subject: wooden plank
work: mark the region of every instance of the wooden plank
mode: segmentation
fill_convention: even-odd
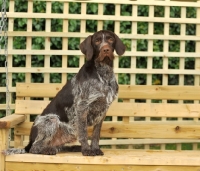
[[[65,170],[76,171],[80,170],[83,171],[95,171],[105,171],[143,171],[196,171],[200,170],[200,167],[198,166],[161,166],[143,165],[139,165],[141,166],[135,165],[117,165],[119,164],[113,165],[102,165],[98,164],[94,165],[86,164],[81,165],[81,164],[62,164],[47,163],[49,164],[43,163],[35,163],[31,162],[27,163],[13,162],[6,162],[6,170],[13,171],[31,171],[33,170],[42,171],[46,170],[51,171],[61,171]]]
[[[128,74],[126,73],[135,74],[171,74],[176,74],[191,75],[195,75],[199,76],[200,74],[199,70],[192,70],[174,69],[165,69],[167,70],[159,69],[140,69],[120,68],[114,68],[114,73],[118,74],[119,73],[123,73]],[[8,68],[9,72],[12,73],[61,73],[65,74],[70,73],[77,73],[79,70],[79,68],[70,68],[67,70],[63,68],[34,68],[36,67],[30,68],[26,68],[26,70],[24,70],[24,67],[20,67],[16,68],[15,67],[13,68]],[[0,70],[0,73],[3,73],[3,70]]]
[[[200,143],[200,140],[198,139],[100,139],[99,144],[103,146],[105,145],[133,145],[152,144],[150,145],[157,144],[155,145],[161,144],[166,145],[164,144],[169,144],[186,143]],[[29,142],[28,140],[24,140],[21,145],[15,147],[22,148],[20,147],[25,147]],[[80,143],[78,141],[71,143],[65,145],[69,146],[76,145],[80,145]],[[12,141],[10,143],[11,148],[12,147],[16,146],[13,144],[16,142]],[[88,142],[91,143],[90,139]],[[103,148],[105,147],[101,147]]]
[[[12,92],[10,93],[15,92],[16,92],[16,87],[10,87],[9,92]],[[1,87],[0,92],[6,92],[6,87]],[[0,70],[0,72],[1,72],[1,71]],[[4,70],[4,72],[5,72],[5,71]]]
[[[67,32],[69,33],[63,32],[52,32],[28,31],[19,31],[15,32],[8,32],[8,36],[11,37],[16,37],[14,36],[21,37],[60,37],[65,38],[72,37],[81,38],[85,38],[92,34],[93,33],[86,33],[72,32],[74,33]],[[147,39],[156,40],[160,39],[165,40],[184,40],[199,41],[200,39],[200,37],[199,36],[195,36],[189,35],[191,36],[183,35],[185,36],[175,35],[166,35],[168,36],[162,35],[146,35],[128,34],[121,34],[119,33],[117,34],[119,38],[133,39]],[[66,48],[65,50],[67,50]]]
[[[199,24],[200,22],[198,19],[194,18],[173,18],[155,17],[138,17],[134,18],[131,16],[120,16],[117,18],[113,15],[109,15],[109,18],[108,15],[100,15],[80,14],[68,14],[67,18],[69,19],[82,20],[97,20],[97,16],[98,16],[98,20],[113,21],[129,21],[148,22],[154,22],[169,23],[167,22],[174,23],[178,23]],[[62,15],[54,13],[47,15],[44,13],[28,13],[22,12],[18,13],[14,12],[8,12],[7,15],[10,18],[26,18],[31,19],[36,18],[55,19],[64,19],[67,17],[64,15]]]
[[[136,99],[158,99],[179,100],[200,100],[200,87],[198,86],[164,86],[160,85],[160,86],[155,85],[151,86],[145,85],[119,85],[119,98]],[[17,85],[16,92],[18,97],[27,97],[25,96],[32,97],[54,97],[57,92],[61,89],[63,85],[62,84],[58,84],[32,83],[17,83]]]
[[[101,130],[101,137],[107,137],[126,138],[164,138],[162,139],[169,138],[175,138],[192,139],[199,139],[200,137],[200,125],[181,125],[175,123],[170,125],[166,124],[152,123],[146,124],[134,123],[136,122],[127,124],[123,123],[104,123]]]
[[[18,54],[23,55],[83,55],[80,50],[61,50],[63,51],[57,50],[30,50],[22,49],[18,50],[14,49],[13,51],[12,49],[8,51],[9,56],[10,55],[14,55]],[[146,56],[171,57],[179,57],[177,58],[184,57],[194,57],[198,58],[200,57],[198,53],[186,52],[185,53],[181,52],[156,52],[140,51],[134,52],[130,51],[126,51],[123,55],[124,56],[141,56]],[[37,71],[38,69],[38,71],[42,69],[39,67],[34,69]],[[9,68],[11,69],[15,69],[16,67],[11,67]],[[118,55],[115,53],[113,54],[117,57]],[[51,67],[52,70],[54,71],[55,68]],[[3,55],[3,53],[1,50],[0,54]],[[16,68],[25,68],[23,67],[18,67]],[[25,69],[29,69],[31,68],[27,68]],[[174,70],[176,69],[172,69],[170,70]],[[190,71],[189,69],[186,71]],[[158,69],[153,69],[156,70]],[[161,68],[160,70],[162,70]]]
[[[106,115],[109,116],[118,116],[127,117],[125,116],[132,117],[181,117],[196,118],[200,118],[200,104],[179,104],[149,103],[133,103],[125,102],[121,103],[115,102],[110,106]],[[16,100],[16,106],[15,113],[18,114],[41,114],[43,110],[49,103],[49,101],[33,100]]]
[[[0,110],[5,110],[7,106],[6,104],[0,104]],[[10,104],[10,109],[13,110],[15,109],[15,104]]]
[[[171,139],[175,138],[176,139],[199,139],[200,137],[200,126],[199,124],[195,124],[195,122],[162,122],[155,121],[153,122],[146,122],[148,123],[142,122],[127,123],[111,122],[104,122],[101,131],[101,137],[108,138],[142,138]],[[15,135],[29,135],[30,133],[30,129],[32,125],[32,123],[28,122],[24,122],[15,128]],[[91,135],[92,131],[92,127],[88,127],[88,134]]]
[[[15,113],[18,114],[41,114],[44,109],[50,102],[50,101],[34,100],[16,100],[16,106]]]
[[[200,74],[200,72],[197,70],[190,70],[172,69],[165,69],[167,70],[159,69],[140,69],[120,68],[114,68],[114,73],[118,74],[119,73],[123,73],[128,74],[126,73],[135,74],[155,74],[159,73],[160,74],[176,74],[191,75],[195,75],[199,76]],[[61,73],[65,74],[70,73],[77,73],[79,70],[79,68],[70,68],[67,70],[63,68],[27,68],[24,71],[24,67],[19,68],[21,67],[15,68],[15,67],[13,68],[8,68],[9,72],[12,73]],[[3,70],[0,70],[0,74],[2,72],[3,74]]]
[[[169,0],[165,1],[167,0],[161,1],[145,1],[147,2],[140,0],[134,1],[124,0],[126,1],[116,0],[113,2],[116,4],[126,4],[143,5],[150,5],[171,6],[183,6],[188,7],[192,6],[199,7],[199,4],[196,3],[197,0]],[[104,0],[88,0],[90,4],[91,3],[103,3],[103,4],[107,3],[111,3],[110,1]],[[64,2],[74,2],[74,0],[61,0]],[[76,2],[85,2],[85,0],[76,0]],[[40,0],[43,1],[55,1],[53,0]],[[175,1],[176,1],[176,3],[172,2]],[[55,0],[58,1],[60,0]]]
[[[143,124],[137,123],[139,124],[133,123],[128,124],[114,123],[104,123],[101,130],[101,137],[107,137],[126,138],[165,138],[163,139],[172,138],[189,139],[193,138],[194,139],[199,139],[200,135],[197,134],[200,133],[200,128],[199,124],[197,125],[182,125],[178,123],[161,124],[154,124],[156,123],[149,124],[145,123]]]
[[[154,166],[156,165],[160,166],[164,165],[169,166],[199,166],[200,160],[200,153],[197,151],[155,151],[147,150],[149,151],[135,150],[106,150],[105,148],[104,152],[104,156],[100,156],[90,157],[84,156],[83,157],[81,153],[66,153],[58,154],[54,156],[43,155],[23,154],[14,155],[6,156],[6,162],[15,162],[26,163],[31,161],[31,163],[58,163],[77,164],[75,165],[82,164],[88,164],[93,165],[91,164],[110,165],[150,165]]]
[[[62,84],[50,83],[52,84],[46,83],[17,83],[16,89],[16,93],[17,97],[28,97],[54,97],[57,93],[57,92],[61,90],[63,86]]]
[[[24,122],[25,120],[25,116],[23,115],[19,115],[11,114],[13,115],[9,115],[0,119],[0,129],[3,129],[12,128],[18,124]]]
[[[7,129],[0,129],[0,167],[0,171],[4,171],[5,169],[5,157],[1,152],[2,150],[6,149],[8,144],[8,140],[9,130]]]
[[[119,0],[115,0],[114,3],[115,4],[126,4],[143,5],[149,5],[166,6],[180,6],[191,7],[189,6],[194,7],[192,6],[196,7],[199,7],[200,5],[195,2],[198,0],[178,0],[156,1],[145,1],[139,0],[135,1],[125,0],[123,1]],[[88,0],[89,3],[101,3],[99,4],[111,3],[110,1],[104,0]],[[74,0],[62,0],[62,2],[74,2]],[[59,0],[40,0],[43,1],[49,2],[52,1],[61,1]],[[85,0],[76,0],[76,2],[85,2]],[[175,1],[176,1],[176,3],[172,2]]]
[[[198,86],[168,86],[156,85],[152,86],[146,85],[138,85],[134,86],[126,85],[121,85],[120,88],[119,92],[119,96],[120,98],[147,99],[158,99],[177,100],[199,100],[200,98],[200,87]]]

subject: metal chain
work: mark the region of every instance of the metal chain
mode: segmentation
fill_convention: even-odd
[[[0,41],[0,49],[1,51],[1,47],[3,44],[4,42],[4,54],[6,58],[5,63],[5,67],[6,77],[5,81],[6,87],[6,116],[11,114],[10,109],[10,96],[9,87],[8,70],[8,52],[7,43],[8,39],[7,32],[7,19],[6,8],[6,4],[7,0],[2,0],[1,16],[0,25],[0,36],[1,34]]]

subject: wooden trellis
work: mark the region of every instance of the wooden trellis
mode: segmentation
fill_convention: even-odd
[[[199,86],[200,80],[200,1],[192,2],[183,1],[185,2],[165,0],[150,0],[146,1],[140,0],[135,1],[123,0],[124,1],[118,0],[113,1],[101,0],[79,1],[81,5],[80,14],[69,14],[70,2],[79,2],[77,1],[67,0],[63,0],[63,13],[52,13],[52,2],[57,1],[58,0],[46,0],[46,11],[43,13],[37,13],[33,12],[33,1],[31,0],[27,1],[28,5],[28,9],[27,12],[15,12],[15,0],[10,0],[9,5],[9,10],[7,14],[8,19],[8,60],[9,82],[10,98],[16,92],[16,88],[12,86],[14,73],[21,73],[25,74],[25,83],[31,83],[32,78],[32,74],[44,74],[44,83],[50,83],[50,74],[55,73],[61,74],[61,83],[64,84],[67,80],[67,75],[71,73],[77,73],[79,69],[84,63],[84,57],[80,51],[81,50],[68,50],[69,38],[80,38],[81,43],[86,37],[92,33],[86,32],[87,20],[97,20],[97,30],[102,30],[104,27],[104,22],[108,20],[114,21],[114,31],[120,38],[131,42],[131,48],[127,50],[124,56],[131,58],[131,64],[129,68],[119,68],[119,57],[116,56],[114,63],[114,69],[117,78],[122,73],[130,75],[130,84],[135,86],[138,73],[139,74],[145,74],[146,78],[146,85],[152,85],[152,79],[154,74],[160,74],[162,78],[162,85],[169,85],[169,75],[176,75],[178,79],[178,85],[182,86],[186,75],[194,75],[194,86]],[[27,19],[27,31],[14,31],[14,23],[16,18],[23,18]],[[26,37],[26,49],[13,49],[14,38],[18,37]],[[42,31],[32,31],[33,19],[39,19],[45,19],[45,29]],[[25,55],[26,58],[25,67],[13,67],[13,61],[14,55]],[[32,48],[32,42],[34,37],[42,37],[45,41],[43,50],[36,50]],[[31,63],[33,55],[44,55],[44,67],[33,67]],[[62,32],[53,32],[51,29],[51,25],[52,19],[62,19],[63,23],[62,27]],[[62,39],[62,50],[55,50],[51,49],[51,45],[50,38],[55,38],[60,36]],[[80,32],[70,32],[68,29],[70,19],[80,20]],[[79,56],[79,67],[72,68],[67,66],[68,60],[71,55],[75,55]],[[120,33],[120,25],[122,21],[127,21],[131,22],[131,33]],[[55,55],[60,55],[62,59],[62,66],[54,68],[50,64],[50,59]],[[104,6],[107,2],[115,5],[115,10],[114,15],[104,15]],[[132,7],[132,16],[121,16],[121,5],[128,4]],[[98,13],[92,15],[86,13],[88,3],[98,3]],[[146,22],[148,25],[148,34],[139,34],[137,30],[139,22]],[[180,48],[178,52],[169,52],[169,41],[180,41]],[[172,6],[181,7],[180,18],[174,18],[170,17],[170,10]],[[174,57],[179,58],[179,69],[169,69],[169,58]],[[175,24],[175,23],[180,25],[180,35],[170,35],[170,24]],[[149,12],[148,16],[138,16],[138,7],[142,5],[148,6]],[[137,57],[147,57],[146,68],[137,68]],[[143,51],[137,51],[138,40],[143,40],[147,41],[147,50]],[[185,59],[194,57],[194,69],[185,69]],[[187,24],[194,24],[196,28],[196,34],[192,35],[187,35],[186,30]],[[155,17],[155,6],[160,6],[164,8],[164,17]],[[162,51],[158,52],[154,50],[154,43],[159,40],[163,40],[163,47]],[[187,11],[188,7],[193,7],[196,11],[196,18],[187,18]],[[162,67],[158,69],[153,68],[154,58],[159,56],[162,61]],[[156,23],[163,23],[163,34],[156,34],[154,29]],[[187,41],[191,41],[194,42],[195,48],[195,52],[186,52]],[[128,119],[124,116],[123,121],[126,122],[136,122],[135,118]],[[7,104],[0,104],[0,110],[5,110]],[[1,86],[0,93],[6,93],[6,88]],[[15,109],[15,105],[12,100],[10,105],[11,109]],[[0,74],[5,73],[4,67],[0,67]],[[151,117],[147,117],[144,121],[153,122]],[[141,140],[136,142],[147,144],[148,141]],[[118,121],[119,118],[113,116],[112,121]],[[169,118],[160,118],[164,123]],[[193,144],[193,149],[197,149],[197,144]],[[181,145],[177,145],[177,149],[181,149]],[[172,143],[165,139],[165,143]],[[151,100],[147,100],[146,103],[151,103]],[[167,103],[167,100],[163,100],[162,103]],[[181,121],[184,118],[175,118]],[[165,149],[165,144],[160,147]],[[149,148],[149,146],[145,144],[145,148]],[[179,101],[179,103],[184,103],[184,101]],[[194,101],[194,103],[199,103],[199,101]],[[0,52],[1,56],[4,52]],[[130,101],[134,103],[134,99]],[[157,143],[155,139],[153,143]]]

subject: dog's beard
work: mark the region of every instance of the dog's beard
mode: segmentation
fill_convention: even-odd
[[[108,66],[113,67],[113,65],[114,55],[102,55],[104,56],[99,56],[96,60],[97,63],[105,65],[104,64],[110,65]]]
[[[104,58],[102,62],[112,67],[113,65],[113,60],[109,59],[111,58],[107,56],[105,57]]]

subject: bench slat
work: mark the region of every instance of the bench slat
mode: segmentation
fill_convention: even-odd
[[[200,160],[200,153],[197,151],[186,151],[182,152],[178,151],[153,151],[149,150],[147,151],[133,150],[127,149],[129,150],[108,150],[104,149],[105,156],[88,157],[84,156],[83,157],[81,153],[63,153],[55,155],[56,156],[40,155],[34,154],[34,158],[32,154],[28,154],[10,155],[6,157],[6,162],[15,162],[26,163],[31,161],[31,163],[65,163],[78,165],[81,164],[90,164],[111,165],[160,165],[158,166],[163,165],[170,166],[168,165],[180,166],[199,166]]]
[[[168,139],[174,138],[177,139],[199,139],[200,137],[200,125],[196,125],[191,122],[180,122],[176,123],[172,121],[170,122],[165,122],[165,124],[161,123],[159,125],[158,121],[155,121],[151,123],[150,122],[146,123],[142,122],[126,123],[108,122],[104,122],[102,126],[101,133],[101,137],[108,138],[154,138],[159,139],[157,138]],[[25,122],[15,128],[15,135],[29,135],[32,124],[31,122]],[[91,135],[92,130],[91,126],[90,128],[88,128],[89,135]]]
[[[134,85],[136,86],[129,85],[123,86],[121,84],[119,91],[119,96],[120,98],[135,99],[156,99],[175,100],[200,100],[200,87],[198,86],[168,86],[154,85],[150,86],[146,85],[138,85],[140,86]]]
[[[151,86],[145,85],[119,85],[119,98],[130,99],[158,99],[179,100],[200,100],[200,87],[198,86],[159,86],[155,85]],[[62,88],[63,84],[59,84],[51,83],[53,84],[37,83],[17,83],[16,92],[16,96],[19,97],[54,97],[58,91]]]
[[[63,86],[63,84],[58,84],[54,83],[50,84],[40,83],[17,83],[16,88],[16,96],[19,97],[54,97],[57,93]]]
[[[186,166],[188,167],[182,166],[165,166],[145,165],[110,165],[112,164],[106,165],[102,165],[98,164],[94,165],[84,164],[58,164],[50,163],[46,164],[40,163],[36,163],[28,162],[30,163],[10,162],[6,162],[6,168],[7,170],[18,171],[32,171],[33,169],[32,165],[34,165],[34,169],[35,167],[37,171],[44,171],[44,169],[50,171],[50,170],[54,171],[59,169],[60,170],[71,170],[75,171],[75,170],[79,169],[82,171],[92,171],[92,167],[93,169],[95,166],[95,171],[140,171],[152,171],[156,170],[163,171],[196,171],[200,169],[200,167],[196,166]]]
[[[16,107],[15,112],[17,114],[41,114],[44,108],[48,105],[50,101],[33,100],[32,100],[16,100],[15,105],[16,103]]]
[[[58,164],[50,163],[46,164],[40,163],[36,163],[28,162],[30,163],[10,162],[6,162],[6,168],[7,170],[18,171],[32,171],[33,169],[32,165],[34,165],[34,169],[35,167],[37,171],[52,170],[52,171],[60,169],[58,170],[71,170],[75,171],[75,170],[79,169],[82,171],[93,171],[93,169],[91,169],[95,167],[95,171],[140,171],[152,171],[156,170],[163,171],[196,171],[200,169],[200,167],[196,166],[186,166],[188,167],[182,166],[167,166],[143,165],[110,165],[112,164],[107,165],[97,164],[93,165],[85,164]]]
[[[100,145],[104,146],[105,145],[136,145],[140,144],[139,145],[143,144],[147,145],[152,144],[150,145],[157,144],[155,145],[162,144],[172,144],[189,143],[200,143],[200,140],[198,139],[132,139],[128,138],[130,139],[100,139],[99,144]],[[27,140],[24,140],[21,145],[20,148],[25,147],[29,142],[28,138]],[[67,144],[65,144],[70,146],[73,145],[79,145],[81,144],[77,141],[72,143]],[[13,147],[14,147],[14,141],[10,141],[10,146]],[[90,142],[92,141],[88,140],[89,143],[92,143]],[[102,148],[104,148],[103,146]]]
[[[107,113],[107,116],[125,116],[146,117],[185,117],[192,118],[196,117],[196,118],[200,117],[200,104],[176,104],[156,103],[129,103],[125,102],[121,103],[116,103],[115,101],[110,107]],[[41,113],[45,107],[49,104],[49,101],[29,100],[16,100],[16,111],[15,109],[16,114],[41,114]]]

